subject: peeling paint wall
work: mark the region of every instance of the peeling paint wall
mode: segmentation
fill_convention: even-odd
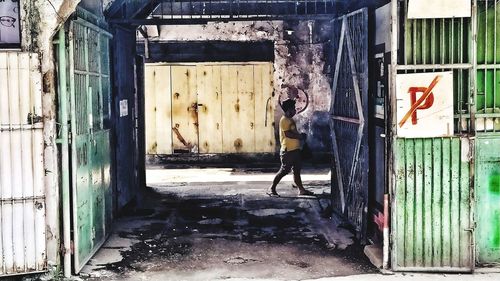
[[[151,41],[249,41],[273,40],[275,49],[274,74],[274,86],[276,109],[280,108],[277,101],[287,99],[290,87],[296,87],[299,91],[299,98],[298,109],[303,108],[307,104],[306,109],[295,117],[299,129],[308,133],[309,137],[308,141],[311,148],[317,153],[321,153],[330,151],[329,112],[331,93],[329,75],[324,73],[330,68],[324,64],[328,53],[330,27],[329,22],[310,21],[293,22],[272,21],[254,22],[210,23],[203,25],[150,26],[146,29]],[[281,110],[277,109],[275,116],[275,124],[277,125],[282,114]],[[143,40],[142,36],[138,35],[138,40]]]

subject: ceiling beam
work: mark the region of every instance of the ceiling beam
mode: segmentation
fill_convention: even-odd
[[[187,17],[183,18],[169,18],[133,19],[111,19],[107,21],[111,24],[127,24],[136,26],[145,25],[183,25],[202,24],[206,24],[209,22],[226,22],[249,21],[263,21],[296,20],[331,20],[336,16],[332,15],[314,15],[302,16],[255,16],[236,18],[191,18]]]

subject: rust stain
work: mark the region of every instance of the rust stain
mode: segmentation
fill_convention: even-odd
[[[236,149],[237,150],[241,150],[242,146],[242,140],[239,138],[234,141],[234,146]]]
[[[176,127],[172,128],[172,129],[176,135],[176,136],[181,143],[190,150],[191,150],[192,146],[190,143],[186,142],[187,141],[183,138],[178,129],[179,124],[176,124]]]

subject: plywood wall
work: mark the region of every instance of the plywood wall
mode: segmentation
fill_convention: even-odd
[[[148,154],[170,154],[179,152],[198,153],[254,153],[275,151],[274,127],[273,70],[272,63],[254,63],[234,64],[212,63],[199,63],[195,64],[146,64],[146,141]]]

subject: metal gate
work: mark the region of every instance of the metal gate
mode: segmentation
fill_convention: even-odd
[[[390,171],[391,203],[391,261],[393,270],[404,271],[471,272],[474,268],[474,227],[472,210],[473,194],[471,186],[474,175],[473,164],[474,140],[472,136],[475,115],[473,95],[476,83],[473,73],[475,58],[475,46],[476,31],[474,27],[475,13],[472,13],[472,18],[463,17],[447,18],[413,18],[408,15],[412,1],[394,1],[392,3],[392,27],[391,88],[392,128],[396,128],[399,121],[397,115],[396,78],[398,74],[413,74],[449,71],[453,73],[453,94],[454,132],[449,132],[446,137],[416,138],[402,138],[394,129],[391,139]]]
[[[110,169],[111,165],[110,140],[110,86],[109,41],[111,36],[107,31],[79,18],[71,23],[69,38],[69,64],[71,140],[72,200],[73,223],[74,259],[74,269],[77,273],[99,248],[104,241],[109,231],[112,215],[112,195]]]
[[[332,88],[331,117],[332,148],[334,157],[334,165],[332,169],[332,191],[334,207],[349,219],[355,228],[359,238],[364,239],[366,231],[366,222],[368,191],[368,145],[367,141],[368,87],[368,46],[367,42],[368,34],[368,8],[364,8],[334,20],[334,42],[333,46],[337,53],[334,63],[335,69]]]
[[[43,144],[42,101],[42,88],[39,59],[37,54],[12,52],[0,54],[0,203],[0,276],[36,272],[46,270],[47,265],[45,227],[45,201],[44,178]]]

